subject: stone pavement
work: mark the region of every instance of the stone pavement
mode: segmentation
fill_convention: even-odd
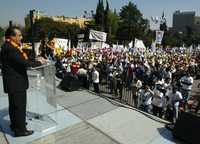
[[[15,138],[11,135],[8,135],[5,131],[0,133],[0,144],[7,144],[8,142],[12,144],[18,144],[20,141],[20,144],[26,143],[37,144],[173,144],[178,143],[172,139],[171,132],[164,128],[164,124],[154,120],[141,113],[140,112],[122,107],[117,103],[103,98],[85,90],[81,90],[72,92],[64,92],[60,90],[57,90],[56,98],[55,96],[52,100],[46,99],[40,101],[29,98],[28,99],[33,101],[29,102],[29,111],[36,111],[38,110],[46,113],[49,111],[51,112],[45,115],[49,116],[53,115],[51,118],[57,122],[57,125],[51,129],[43,132],[36,130],[35,134],[29,137]],[[6,106],[5,102],[1,104],[1,100],[5,101],[7,99],[6,95],[2,92],[2,84],[0,84],[0,90],[1,94],[0,99],[0,114],[3,107],[2,105]],[[0,125],[4,130],[5,126],[2,124],[2,120],[5,120],[4,117],[9,114],[5,112],[3,118],[0,118]],[[59,105],[55,110],[50,104],[50,102]],[[33,91],[28,95],[38,95]],[[45,108],[39,108],[41,105]],[[33,105],[37,105],[38,107],[36,107]]]

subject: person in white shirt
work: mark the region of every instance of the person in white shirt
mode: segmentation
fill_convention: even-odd
[[[166,94],[166,95],[168,98],[168,107],[171,112],[170,112],[171,114],[170,119],[174,121],[172,122],[175,122],[177,120],[179,111],[179,104],[180,102],[183,98],[181,93],[179,92],[177,87],[173,87],[172,89],[173,90]]]
[[[164,100],[164,95],[162,91],[163,91],[162,86],[162,85],[157,84],[154,90],[152,92],[149,88],[149,92],[153,95],[152,105],[153,107],[152,111],[153,109],[153,115],[158,116],[161,118],[162,118],[163,110],[164,102],[165,98]]]
[[[95,66],[93,67],[92,78],[94,89],[94,91],[99,94],[100,93],[99,88],[99,72],[97,71]]]
[[[83,68],[85,67],[80,67],[77,72],[77,75],[85,75],[83,76],[87,75],[87,70]]]
[[[180,82],[181,88],[181,92],[183,96],[183,99],[186,101],[188,101],[190,94],[190,93],[192,89],[193,82],[193,78],[188,71],[185,76],[181,77]]]
[[[134,103],[134,106],[138,108],[139,107],[141,103],[140,104],[140,100],[138,96],[141,94],[139,94],[139,90],[142,86],[142,83],[138,78],[137,80],[136,76],[133,82],[132,93],[132,99]]]
[[[172,72],[171,72],[169,67],[167,67],[166,70],[166,71],[164,78],[166,78],[164,79],[169,78],[171,82],[172,78]]]
[[[151,88],[147,85],[145,85],[144,89],[141,89],[139,95],[140,102],[141,106],[145,112],[146,112],[150,113],[151,111],[152,97],[152,93],[148,90]]]
[[[164,82],[164,88],[166,92],[170,90],[171,90],[171,85],[172,87],[171,83],[171,79],[170,78],[166,78]]]

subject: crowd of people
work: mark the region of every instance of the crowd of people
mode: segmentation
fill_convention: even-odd
[[[160,50],[156,52],[152,52],[150,49],[143,52],[139,51],[134,52],[130,50],[123,50],[120,52],[114,52],[103,49],[98,49],[94,50],[90,49],[70,49],[65,52],[58,54],[54,53],[53,59],[56,61],[57,77],[62,78],[68,74],[78,77],[81,82],[83,87],[89,89],[90,83],[93,83],[95,93],[100,93],[99,86],[102,81],[106,81],[109,87],[110,93],[116,96],[116,98],[121,99],[123,95],[123,88],[126,87],[133,93],[131,94],[132,100],[132,105],[147,112],[168,120],[175,121],[178,117],[179,110],[190,110],[189,102],[191,99],[190,95],[194,79],[199,78],[200,59],[199,58],[198,52],[193,53],[189,53],[186,51],[170,51]],[[52,56],[52,52],[50,55],[46,55],[45,57]]]
[[[93,84],[94,92],[100,95],[101,91],[99,85],[106,82],[110,93],[116,98],[120,100],[124,97],[124,88],[128,89],[131,93],[131,105],[146,112],[165,119],[175,122],[178,117],[180,111],[191,111],[191,93],[194,80],[200,78],[200,56],[198,52],[178,51],[166,51],[162,49],[156,50],[158,51],[134,49],[122,49],[119,51],[115,51],[111,48],[107,49],[92,49],[88,48],[78,49],[68,49],[66,52],[54,47],[55,43],[53,39],[46,44],[45,43],[41,45],[39,56],[35,60],[41,64],[45,64],[47,59],[55,60],[56,76],[61,79],[70,76],[79,80],[84,88],[90,89],[90,84]],[[5,42],[2,46],[1,53],[2,72],[4,92],[8,94],[9,105],[10,127],[16,137],[23,136],[27,136],[33,134],[33,131],[26,128],[26,92],[29,86],[28,81],[27,68],[34,65],[22,48],[21,43],[21,32],[18,28],[12,27],[6,30],[5,37]],[[196,113],[200,107],[200,101],[196,108]]]

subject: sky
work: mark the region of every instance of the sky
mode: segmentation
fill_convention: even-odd
[[[85,10],[89,11],[93,10],[95,11],[98,0],[0,0],[0,26],[3,27],[7,26],[9,22],[9,20],[13,20],[15,22],[19,24],[24,25],[24,18],[29,12],[29,10],[34,9],[44,11],[46,15],[55,16],[59,15],[72,16],[82,16]],[[200,0],[108,0],[110,5],[111,10],[112,9],[116,9],[118,13],[119,12],[122,6],[127,5],[129,1],[130,1],[137,5],[138,9],[143,13],[144,18],[151,20],[151,17],[161,16],[164,10],[164,12],[167,20],[168,26],[172,26],[172,17],[173,13],[177,10],[184,11],[195,11],[197,16],[200,16]],[[156,25],[153,25],[151,21],[151,23],[151,28],[156,28]]]

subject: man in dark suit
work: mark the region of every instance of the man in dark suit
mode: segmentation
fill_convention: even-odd
[[[21,33],[19,29],[14,27],[12,28],[8,28],[5,33],[5,42],[2,46],[1,53],[0,52],[2,63],[2,74],[4,90],[5,93],[8,93],[9,103],[9,109],[10,123],[11,121],[10,127],[11,129],[14,133],[16,137],[21,136],[27,136],[33,134],[33,131],[29,130],[26,129],[26,99],[27,101],[26,90],[27,90],[29,86],[27,72],[27,68],[31,66],[31,64],[28,59],[27,55],[23,51],[20,46],[21,36],[22,38]]]

